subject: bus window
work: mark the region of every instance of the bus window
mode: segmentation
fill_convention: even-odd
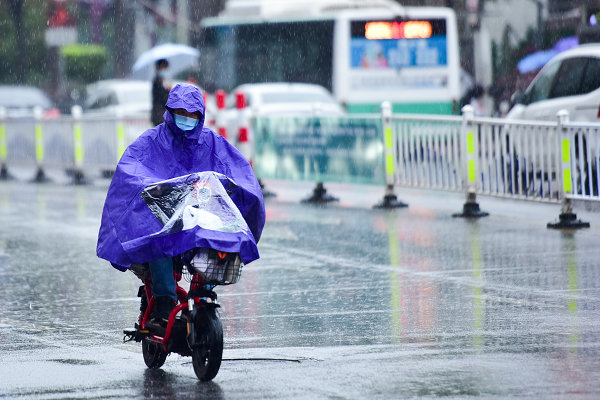
[[[333,21],[307,21],[305,22],[286,22],[231,25],[227,27],[229,34],[218,34],[218,29],[223,30],[224,26],[209,28],[204,45],[214,50],[207,52],[215,55],[212,65],[203,67],[213,68],[217,75],[214,79],[225,91],[244,83],[285,82],[316,83],[331,90],[333,31]],[[229,73],[227,64],[233,63],[233,72]]]

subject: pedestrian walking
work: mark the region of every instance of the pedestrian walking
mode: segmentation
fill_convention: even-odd
[[[163,115],[165,111],[165,105],[167,101],[170,89],[166,84],[166,75],[169,65],[168,61],[165,59],[158,59],[155,64],[156,71],[152,86],[152,100],[151,121],[154,126],[158,125],[163,122]]]

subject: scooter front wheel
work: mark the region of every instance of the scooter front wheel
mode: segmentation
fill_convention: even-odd
[[[222,358],[223,346],[223,329],[221,321],[216,310],[208,310],[199,310],[196,316],[194,323],[195,333],[194,348],[192,348],[192,362],[195,374],[201,381],[210,381],[216,376],[220,368]]]
[[[147,367],[153,369],[158,369],[164,364],[167,357],[168,353],[162,349],[162,346],[145,338],[146,339],[142,339],[142,350],[144,361]]]

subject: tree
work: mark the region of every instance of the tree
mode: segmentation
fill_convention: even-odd
[[[46,22],[47,0],[1,0],[0,5],[0,51],[0,82],[13,83],[22,83],[40,84],[45,78],[46,48],[44,40]]]
[[[134,30],[135,24],[135,15],[132,2],[123,0],[114,0],[114,35],[115,77],[124,78],[129,73],[131,68],[135,34]]]
[[[10,13],[13,19],[16,42],[16,81],[21,84],[25,82],[25,41],[23,25],[23,8],[24,0],[8,0],[8,4],[10,9]]]

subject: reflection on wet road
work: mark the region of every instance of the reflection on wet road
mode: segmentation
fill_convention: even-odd
[[[131,273],[120,273],[95,256],[95,243],[106,186],[35,185],[13,181],[0,184],[0,396],[27,398],[203,398],[220,399],[275,398],[408,398],[412,397],[551,398],[600,398],[600,217],[591,214],[592,229],[573,234],[547,230],[544,224],[557,216],[557,206],[488,200],[489,217],[476,223],[450,217],[462,205],[462,195],[408,192],[409,209],[388,212],[369,209],[381,192],[364,194],[373,187],[335,187],[352,200],[324,208],[298,204],[288,183],[273,182],[271,188],[281,196],[267,201],[267,224],[259,248],[262,259],[245,267],[240,283],[218,289],[225,332],[225,359],[215,382],[206,385],[195,381],[190,359],[171,355],[162,370],[151,371],[144,368],[139,343],[120,343],[122,329],[132,327],[138,311],[137,280]]]

